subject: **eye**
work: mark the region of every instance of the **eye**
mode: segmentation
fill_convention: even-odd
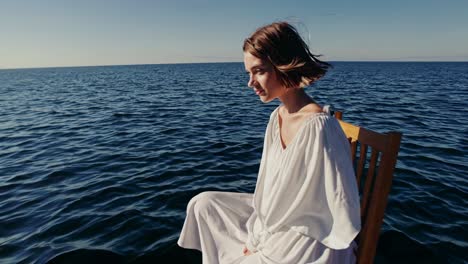
[[[264,70],[262,69],[258,69],[260,68],[254,70],[255,73],[260,75],[264,73]]]

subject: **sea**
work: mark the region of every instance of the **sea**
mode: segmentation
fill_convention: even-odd
[[[242,63],[201,63],[197,64],[176,64],[16,69],[0,69],[0,263],[201,263],[200,253],[178,248],[176,242],[185,219],[186,205],[192,197],[201,192],[211,190],[253,193],[262,152],[264,132],[271,112],[279,105],[278,100],[264,105],[247,85],[248,77]],[[375,263],[468,263],[468,62],[332,62],[333,66],[325,76],[305,90],[319,103],[344,112],[343,120],[379,132],[398,131],[403,133],[399,156],[379,241]]]

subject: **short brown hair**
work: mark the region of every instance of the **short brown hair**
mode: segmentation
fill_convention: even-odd
[[[280,81],[287,87],[304,87],[309,85],[323,76],[331,65],[318,59],[319,55],[315,55],[311,53],[308,46],[301,37],[296,28],[291,25],[287,22],[277,22],[259,28],[248,38],[244,40],[243,51],[250,53],[254,56],[268,61],[274,66],[275,70],[278,74]]]

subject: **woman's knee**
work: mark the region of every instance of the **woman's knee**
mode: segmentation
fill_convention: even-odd
[[[196,214],[204,213],[208,211],[212,207],[214,202],[216,201],[218,192],[211,191],[207,191],[198,194],[191,199],[188,205],[188,209],[193,209]]]

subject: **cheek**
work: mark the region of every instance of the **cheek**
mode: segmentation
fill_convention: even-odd
[[[271,89],[272,87],[273,85],[274,87],[275,81],[273,77],[272,79],[272,76],[268,74],[266,74],[261,77],[261,81],[266,87]]]
[[[267,84],[269,89],[272,90],[281,90],[282,86],[279,81],[273,78],[271,78],[269,79]]]
[[[268,74],[268,81],[269,85],[276,87],[281,86],[281,84],[277,77],[277,75],[273,73],[269,73],[271,74]]]

